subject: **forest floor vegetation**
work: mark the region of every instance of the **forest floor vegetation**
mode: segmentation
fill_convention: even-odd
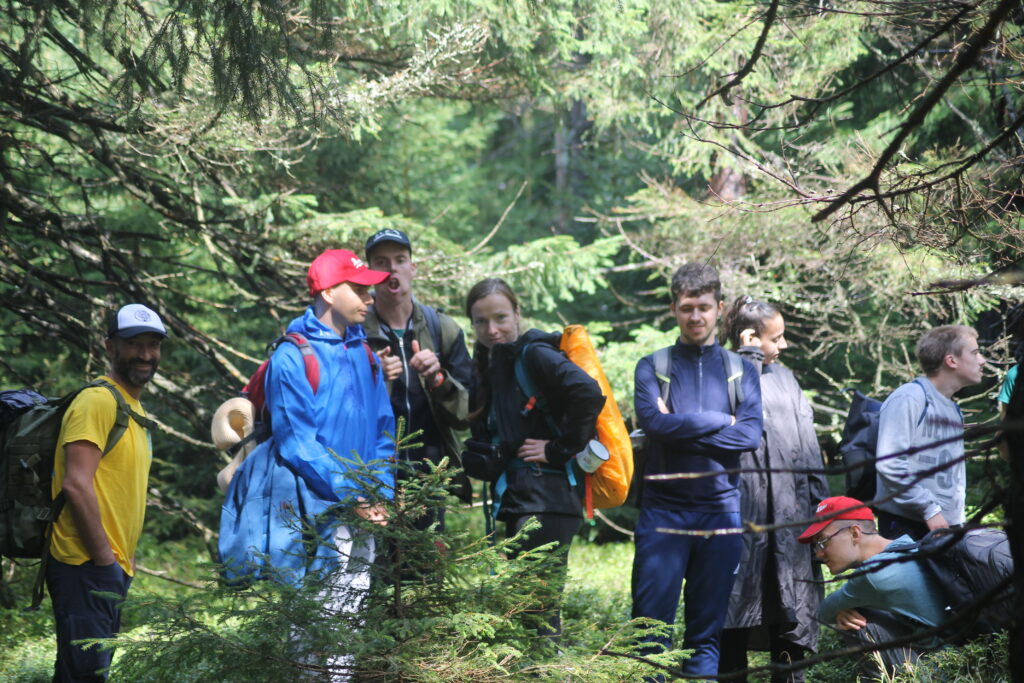
[[[565,629],[559,651],[552,649],[547,660],[530,661],[531,676],[545,680],[587,680],[585,673],[576,666],[565,668],[565,661],[591,659],[607,643],[607,634],[625,629],[630,615],[629,578],[633,560],[633,546],[628,543],[596,544],[578,540],[569,555],[569,573],[561,612]],[[0,680],[16,683],[38,683],[50,679],[54,649],[48,600],[38,612],[24,612],[32,572],[22,570],[12,585],[19,607],[0,611]],[[927,657],[920,665],[891,679],[895,683],[914,681],[991,681],[1010,680],[1007,665],[1007,638],[1005,634],[957,648],[950,648]],[[199,543],[175,542],[143,545],[144,566],[183,582],[200,584],[209,579],[212,570]],[[125,611],[124,635],[141,638],[160,611],[146,608],[156,598],[195,594],[197,589],[173,583],[151,573],[139,572],[132,588],[132,601],[136,606]],[[806,673],[808,682],[837,683],[857,680],[853,661],[846,657],[819,662]],[[454,526],[476,527],[479,509],[453,515]],[[820,648],[824,652],[842,647],[837,634],[823,628]],[[767,665],[764,653],[752,653],[751,667]],[[116,653],[112,681],[127,680],[118,675],[119,658]],[[751,676],[752,681],[768,680],[767,673]],[[681,640],[681,628],[677,627],[676,640]],[[186,675],[179,680],[194,680]]]

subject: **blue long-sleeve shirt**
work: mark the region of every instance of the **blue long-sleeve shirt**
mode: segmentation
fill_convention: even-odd
[[[728,397],[727,374],[721,347],[717,344],[698,346],[678,341],[671,349],[671,380],[667,414],[661,413],[657,404],[660,388],[655,372],[653,354],[642,358],[636,366],[634,405],[639,425],[648,437],[648,452],[644,475],[684,472],[719,472],[713,476],[663,481],[645,480],[641,506],[674,510],[696,510],[714,512],[739,512],[738,474],[726,475],[723,470],[738,468],[740,452],[757,449],[761,439],[763,424],[759,378],[757,371],[749,361],[743,360],[742,388],[744,399],[736,408],[735,425]]]

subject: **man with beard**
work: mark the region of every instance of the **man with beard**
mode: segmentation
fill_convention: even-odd
[[[381,351],[395,418],[405,417],[405,434],[422,430],[422,435],[415,440],[422,446],[401,451],[401,459],[420,471],[425,471],[427,461],[436,464],[446,455],[452,466],[458,466],[461,447],[456,431],[467,426],[469,388],[472,375],[472,368],[462,331],[452,318],[416,301],[412,291],[412,281],[416,273],[416,266],[412,259],[411,242],[404,232],[389,228],[377,232],[366,241],[365,249],[367,262],[371,268],[389,273],[388,279],[374,287],[375,300],[368,313],[364,325],[371,344]],[[444,525],[444,507],[440,506],[415,522],[418,528],[426,529],[436,520],[442,530]],[[463,475],[456,484],[456,492],[463,498],[469,500],[469,482]],[[411,470],[398,474],[408,476]]]
[[[152,458],[151,439],[143,424],[146,420],[140,397],[143,387],[154,377],[160,360],[161,344],[168,334],[158,315],[142,304],[128,304],[110,319],[105,345],[111,371],[98,379],[107,384],[86,388],[77,395],[63,417],[54,464],[52,495],[64,494],[66,503],[53,528],[49,557],[46,564],[46,581],[55,613],[57,648],[54,681],[104,681],[113,653],[73,642],[85,639],[111,637],[119,631],[120,601],[95,594],[99,592],[126,596],[135,569],[134,554],[144,521],[148,477]],[[127,418],[127,429],[114,445],[106,442],[116,422]]]

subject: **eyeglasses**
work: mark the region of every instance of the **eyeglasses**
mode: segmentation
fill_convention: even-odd
[[[835,536],[844,531],[853,527],[849,526],[840,529],[830,535],[823,540],[814,542],[812,546],[816,554],[823,552],[828,544]]]

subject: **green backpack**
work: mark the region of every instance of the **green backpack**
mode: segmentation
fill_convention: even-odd
[[[55,453],[64,415],[75,397],[86,388],[105,386],[111,393],[117,404],[116,420],[107,437],[103,455],[107,454],[118,442],[128,429],[130,418],[145,428],[152,428],[155,423],[132,410],[117,389],[106,380],[96,380],[60,398],[46,398],[28,389],[0,392],[0,555],[11,558],[45,559],[48,553],[52,523],[58,518],[64,503],[64,495],[61,491],[55,498],[51,495]],[[41,601],[41,570],[37,585],[38,597]]]

